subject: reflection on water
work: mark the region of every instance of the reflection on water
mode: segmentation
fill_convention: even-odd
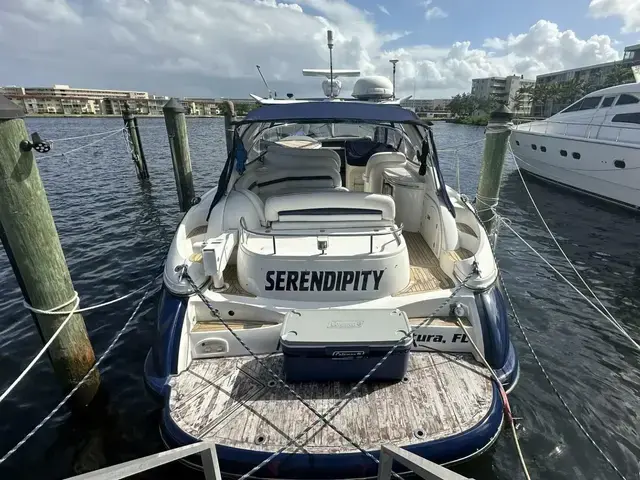
[[[152,278],[162,259],[180,215],[163,119],[140,119],[141,134],[151,178],[149,183],[138,181],[127,149],[119,136],[64,159],[45,157],[38,162],[75,284],[85,305],[102,302],[131,291]],[[584,303],[504,227],[498,244],[497,255],[509,290],[535,349],[562,394],[597,442],[628,478],[638,478],[640,385],[638,355],[610,324]],[[104,363],[102,392],[93,407],[82,415],[71,415],[63,409],[0,469],[0,478],[56,479],[163,450],[157,429],[161,406],[148,396],[142,381],[143,363],[152,340],[157,296],[144,304],[139,318]],[[636,253],[640,238],[638,215],[528,179],[531,192],[562,246],[600,298],[634,338],[640,338],[640,327],[636,313],[640,303],[640,261]],[[537,368],[516,328],[511,328],[523,367],[520,383],[511,397],[515,415],[521,418],[519,436],[533,479],[607,479],[616,477],[568,417]],[[21,297],[4,252],[0,252],[0,387],[4,390],[42,345],[29,316],[20,306]],[[0,454],[8,450],[51,410],[62,396],[47,362],[42,360],[24,383],[0,407]],[[505,169],[499,212],[513,221],[513,227],[570,279],[575,278],[544,231],[511,163]],[[224,160],[225,145],[221,119],[188,119],[194,178],[198,196],[214,186]],[[490,452],[455,469],[475,479],[522,479],[510,431],[505,431]],[[84,315],[97,355],[104,350],[132,312],[137,299]],[[117,129],[121,119],[29,119],[28,126],[46,138],[60,138]],[[482,152],[481,142],[453,152],[442,151],[441,161],[447,183],[456,185],[455,162],[459,158],[462,192],[474,197]],[[437,123],[434,128],[439,149],[483,139],[484,128]],[[177,464],[141,478],[202,478]],[[63,152],[80,145],[59,143],[53,148]]]

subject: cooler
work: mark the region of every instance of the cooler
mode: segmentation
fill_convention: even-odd
[[[397,381],[402,379],[406,374],[412,341],[410,324],[405,313],[399,310],[294,310],[286,314],[280,338],[284,359],[284,373],[287,381],[298,382],[314,382],[333,381],[356,382],[362,379],[397,342],[401,343],[368,380],[373,381]]]

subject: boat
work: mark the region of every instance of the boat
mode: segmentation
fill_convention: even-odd
[[[550,118],[513,127],[510,141],[517,163],[522,170],[548,181],[622,206],[636,209],[640,207],[640,124],[640,83],[630,83],[602,89],[589,94]]]
[[[501,434],[505,396],[518,382],[519,364],[509,333],[506,305],[498,283],[498,269],[489,241],[472,203],[444,183],[432,129],[414,113],[395,104],[334,100],[265,104],[234,124],[233,144],[217,184],[181,219],[167,256],[156,324],[156,338],[145,362],[145,383],[162,403],[160,434],[169,449],[205,440],[214,442],[222,473],[231,477],[333,479],[375,477],[381,444],[395,445],[443,466],[464,461],[486,452]]]

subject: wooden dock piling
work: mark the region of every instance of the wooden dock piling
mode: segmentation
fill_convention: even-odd
[[[137,119],[131,110],[128,102],[125,102],[122,113],[123,119],[129,135],[133,161],[136,168],[137,175],[139,179],[148,179],[149,175],[140,137],[138,128]]]
[[[509,109],[503,105],[491,114],[486,130],[483,158],[477,192],[476,203],[478,214],[488,234],[492,234],[496,218],[495,208],[498,202],[505,157],[509,141],[511,122],[513,115]]]
[[[181,211],[186,212],[191,206],[195,198],[195,191],[193,183],[192,170],[185,114],[185,110],[182,104],[175,98],[171,98],[163,108],[164,117],[169,141],[178,196]]]
[[[235,107],[232,101],[227,100],[223,102],[224,116],[224,123],[227,154],[231,152],[233,142],[233,138],[235,129],[231,122],[235,120]]]
[[[2,242],[26,301],[35,308],[42,310],[50,310],[72,300],[75,293],[45,191],[28,137],[22,110],[4,97],[0,96],[0,226]],[[65,391],[69,391],[79,382],[95,363],[95,357],[82,315],[75,313],[48,350],[49,357],[58,378]],[[35,317],[43,342],[47,342],[65,319],[67,314],[51,315],[35,313]],[[95,370],[73,397],[74,405],[86,405],[92,400],[100,384],[99,374]],[[60,310],[71,310],[72,303]]]

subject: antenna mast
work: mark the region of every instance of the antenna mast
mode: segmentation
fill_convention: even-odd
[[[333,34],[332,30],[328,30],[327,33],[327,42],[329,50],[330,58],[330,98],[333,98],[333,91],[334,93],[333,84],[334,86],[333,79],[333,64],[332,60],[333,38]]]
[[[263,82],[268,91],[269,97],[267,98],[271,99],[273,98],[272,93],[269,86],[264,77],[261,71],[261,69],[260,65],[256,65],[256,67]]]
[[[396,64],[398,63],[398,59],[392,59],[388,61],[393,64],[393,88],[392,97],[395,101],[396,97]]]

